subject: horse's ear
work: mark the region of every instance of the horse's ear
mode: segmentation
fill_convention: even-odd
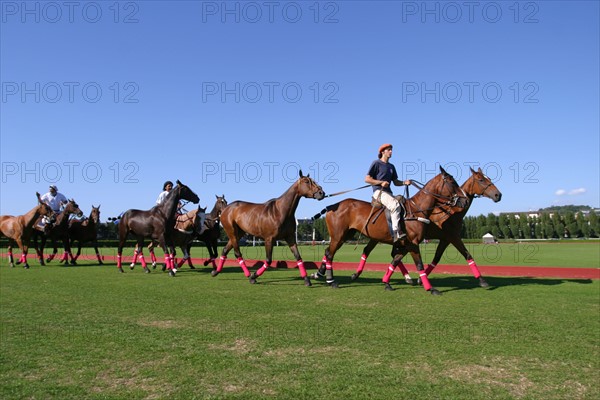
[[[218,199],[220,197],[217,195],[214,196]]]
[[[36,196],[38,200],[39,203],[43,202],[41,200],[41,196],[39,192],[36,192]]]
[[[177,185],[182,185],[182,183],[178,180],[176,180]]]
[[[300,168],[299,173],[299,177],[302,178],[303,176],[302,170]]]
[[[479,166],[478,171],[481,175],[482,173],[483,175],[483,173],[480,167]]]
[[[472,174],[475,174],[476,172],[471,166],[470,168],[470,172],[471,170]]]
[[[447,173],[441,165],[440,164],[440,168],[439,166],[440,171],[442,174],[447,175]]]

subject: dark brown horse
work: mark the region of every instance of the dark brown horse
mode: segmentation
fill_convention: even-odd
[[[36,222],[36,229],[33,236],[35,246],[40,264],[44,266],[44,250],[47,240],[50,239],[53,247],[53,253],[47,257],[46,262],[52,261],[58,252],[57,243],[58,239],[62,241],[64,249],[63,255],[60,261],[68,261],[71,256],[71,248],[69,235],[68,233],[70,216],[74,215],[79,217],[82,216],[82,212],[76,202],[71,198],[66,204],[64,208],[56,217],[56,221],[50,228],[43,231],[39,230],[41,221]],[[38,247],[38,237],[40,240],[40,244]]]
[[[27,256],[29,245],[31,238],[34,233],[34,226],[40,217],[54,218],[54,212],[47,204],[41,201],[40,194],[36,192],[38,203],[35,207],[25,214],[17,216],[5,215],[0,216],[0,234],[9,239],[8,250],[9,266],[14,267],[12,248],[14,242],[22,250],[22,255],[17,264],[23,263],[24,268],[29,268],[27,261]]]
[[[433,213],[430,218],[433,223],[426,225],[425,238],[430,239],[440,239],[434,258],[425,271],[428,276],[441,258],[445,250],[450,243],[454,245],[460,253],[464,256],[472,270],[475,278],[479,280],[480,286],[487,287],[487,283],[481,275],[477,266],[471,255],[466,248],[461,238],[461,232],[464,217],[468,211],[474,198],[482,196],[489,198],[496,202],[500,201],[502,195],[495,185],[491,181],[480,169],[477,171],[471,169],[472,175],[461,186],[462,191],[466,195],[467,199],[466,205],[462,208],[456,208],[450,217],[438,224],[440,217],[446,213]],[[377,241],[370,241],[364,249],[356,273],[352,275],[352,280],[357,279],[363,271],[366,261],[370,253],[376,245]],[[402,270],[408,283],[412,283],[412,280],[406,271]]]
[[[295,212],[302,197],[313,198],[319,200],[323,199],[325,195],[321,187],[308,176],[303,176],[300,170],[298,180],[283,194],[279,197],[260,204],[238,201],[233,202],[224,209],[221,215],[221,223],[229,239],[222,252],[217,269],[211,272],[213,277],[221,272],[229,251],[233,248],[236,256],[245,276],[249,278],[250,283],[256,283],[256,279],[271,265],[274,240],[285,240],[294,255],[302,278],[307,286],[312,285],[308,277],[296,243],[296,225]],[[263,238],[265,242],[266,259],[263,266],[251,275],[246,265],[239,247],[239,241],[246,234]]]
[[[71,264],[75,265],[77,258],[81,255],[82,244],[88,242],[92,242],[98,262],[101,266],[104,263],[98,249],[97,238],[97,232],[100,221],[100,206],[96,207],[92,205],[92,209],[88,218],[84,220],[76,219],[72,219],[69,224],[68,232],[71,243],[75,243],[77,240],[78,248],[76,256],[71,255]]]
[[[173,243],[175,247],[180,247],[184,255],[183,259],[177,264],[176,268],[180,268],[187,259],[191,268],[194,269],[189,258],[189,247],[196,234],[202,230],[206,218],[205,214],[206,208],[199,207],[191,211],[177,215],[176,220],[175,228],[173,232]],[[141,249],[136,246],[133,259],[130,268],[134,268],[137,260],[139,260],[143,268],[147,268],[147,264],[143,255],[143,248]],[[159,244],[155,241],[151,241],[148,247],[152,262],[152,267],[155,268],[157,260],[153,249]],[[167,268],[165,266],[163,270]]]
[[[460,197],[461,191],[453,177],[440,167],[441,173],[432,179],[412,197],[406,200],[405,204],[406,212],[405,225],[408,240],[403,240],[402,246],[393,246],[392,251],[393,260],[383,280],[386,290],[391,290],[389,279],[395,268],[402,264],[401,259],[406,253],[410,251],[418,270],[423,271],[424,279],[424,288],[434,294],[441,294],[430,285],[425,274],[419,250],[419,243],[423,240],[426,226],[437,205],[450,205],[459,207],[466,202],[466,197]],[[333,257],[346,240],[352,237],[356,231],[370,238],[373,246],[379,242],[390,244],[394,243],[385,215],[381,213],[381,209],[374,208],[371,203],[354,199],[346,199],[336,204],[329,206],[316,217],[326,213],[326,222],[330,237],[330,244],[325,253],[318,275],[322,276],[325,271],[327,282],[334,287],[338,286],[333,278]],[[445,214],[447,219],[449,214]]]
[[[227,205],[227,202],[224,195],[222,196],[216,196],[216,202],[213,208],[206,218],[205,224],[206,228],[202,233],[197,235],[196,239],[204,242],[209,254],[209,258],[204,261],[204,267],[211,263],[212,263],[214,269],[218,268],[215,262],[218,256],[218,242],[220,235],[220,219],[222,211]]]
[[[136,237],[139,250],[143,248],[145,238],[149,238],[157,241],[164,252],[166,268],[169,270],[169,276],[175,276],[176,271],[173,259],[175,254],[175,250],[173,240],[173,233],[176,220],[177,207],[180,200],[192,201],[196,205],[199,201],[199,197],[187,186],[177,180],[177,186],[173,188],[163,202],[149,210],[143,210],[131,209],[122,214],[118,227],[119,237],[119,241],[117,259],[117,265],[119,272],[124,272],[122,268],[122,252],[127,236],[131,233]],[[148,268],[144,268],[145,272],[149,272]]]

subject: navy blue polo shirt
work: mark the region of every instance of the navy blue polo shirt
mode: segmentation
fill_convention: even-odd
[[[398,176],[395,168],[393,164],[384,162],[377,158],[371,165],[369,169],[367,174],[371,177],[376,180],[386,181],[390,183],[398,179]],[[391,186],[385,187],[387,188],[382,188],[381,185],[372,185],[373,191],[382,190],[391,194],[392,194]]]

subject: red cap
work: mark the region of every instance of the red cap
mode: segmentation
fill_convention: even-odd
[[[385,149],[389,148],[392,148],[393,147],[392,144],[386,143],[387,144],[383,144],[379,147],[379,151],[377,152],[382,153]]]

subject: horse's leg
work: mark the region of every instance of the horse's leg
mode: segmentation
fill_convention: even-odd
[[[96,256],[98,260],[99,265],[103,265],[102,257],[99,251],[98,246],[97,240],[94,240],[93,245],[95,252]]]
[[[156,256],[154,252],[154,248],[156,247],[155,242],[151,240],[150,245],[149,243],[148,248],[150,255],[152,264],[152,268],[155,269],[157,264],[157,260]]]
[[[229,252],[233,247],[232,241],[230,238],[229,240],[223,249],[221,254],[217,268],[212,271],[211,272],[211,276],[217,276],[222,270],[225,262],[227,258],[227,255]]]
[[[11,244],[12,239],[9,239],[8,247],[7,249],[8,253],[9,265],[10,267],[14,267],[14,261],[12,249],[12,242]]]
[[[15,240],[19,248],[21,249],[22,253],[21,257],[18,263],[23,263],[23,267],[28,270],[29,266],[27,262],[27,258],[28,246],[23,243],[21,238],[18,238]]]
[[[43,256],[43,252],[38,245],[38,235],[34,230],[33,236],[34,246],[40,265],[43,266],[45,265],[44,257]]]
[[[264,262],[262,266],[255,272],[250,276],[250,283],[256,283],[256,279],[262,275],[270,266],[272,262],[272,253],[273,243],[272,239],[265,239],[265,251],[266,257]]]
[[[122,264],[122,251],[129,232],[128,231],[127,222],[124,216],[120,221],[118,226],[119,240],[117,255],[117,267],[119,272],[123,273]]]
[[[138,259],[139,251],[140,253],[140,248],[139,243],[136,243],[135,250],[134,248],[134,253],[132,261],[130,265],[130,269],[133,270],[135,266]]]
[[[143,252],[144,245],[143,242],[143,237],[139,237],[138,239],[137,248],[139,251],[138,258],[142,266],[145,273],[150,273],[150,271],[147,267],[147,264],[144,257]]]
[[[300,276],[303,278],[305,286],[312,286],[310,279],[307,275],[305,267],[303,261],[299,252],[298,247],[293,238],[289,238],[285,240],[288,242],[290,248],[296,260],[297,266],[299,270]],[[331,282],[332,286],[335,283],[333,279],[333,273],[332,269],[328,269],[328,278],[331,277]],[[337,284],[334,286],[337,287]],[[272,247],[271,250],[272,252]]]
[[[366,261],[371,252],[376,246],[378,242],[378,241],[372,239],[368,243],[364,248],[361,256],[361,260],[359,264],[355,273],[351,275],[351,280],[353,281],[357,279],[362,273],[363,272]]]
[[[442,256],[449,244],[449,242],[445,239],[440,239],[433,259],[431,263],[430,263],[425,271],[428,276],[437,265],[441,259]]]
[[[479,282],[479,285],[484,288],[489,287],[489,285],[482,276],[479,270],[475,261],[470,253],[467,249],[462,240],[458,236],[452,238],[451,242],[455,247],[463,256],[471,269],[474,276]]]
[[[402,264],[403,268],[402,259],[406,253],[406,251],[400,251],[394,255],[392,260],[382,280],[383,284],[384,282],[384,287],[386,291],[393,291],[394,289],[389,282],[391,277],[395,270],[395,268]]]
[[[430,292],[433,295],[441,295],[441,293],[431,285],[428,278],[423,265],[419,250],[418,243],[409,243],[408,248],[414,261],[422,283],[425,290]]]

